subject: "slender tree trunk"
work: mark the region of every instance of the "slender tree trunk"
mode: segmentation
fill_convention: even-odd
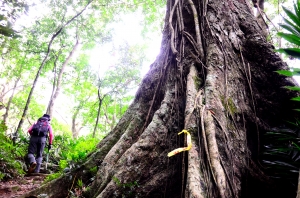
[[[62,79],[64,72],[64,71],[75,52],[78,47],[79,43],[79,42],[78,38],[73,48],[64,62],[59,72],[56,83],[56,88],[53,95],[50,100],[49,103],[47,110],[47,111],[51,118],[52,116],[55,103],[56,100],[60,92],[61,87]]]
[[[79,132],[83,126],[82,126],[78,128],[75,126],[77,125],[76,121],[80,111],[82,108],[85,102],[86,103],[90,98],[90,96],[87,97],[87,98],[81,101],[79,101],[79,103],[77,107],[75,107],[75,110],[72,116],[72,132],[73,138],[77,138],[79,134]]]
[[[0,99],[0,101],[3,105],[3,107],[0,108],[0,109],[3,108],[4,106],[4,103],[3,103],[5,95],[5,89],[6,89],[5,85],[0,85],[4,88],[1,90]]]
[[[20,65],[19,74],[19,76],[17,78],[13,87],[11,97],[10,95],[6,108],[4,116],[3,114],[3,120],[5,124],[6,122],[8,117],[8,113],[10,109],[11,104],[16,90],[17,88],[17,86],[21,78],[21,76],[23,65]],[[25,55],[24,59],[28,58],[27,57],[27,55]],[[5,89],[5,88],[4,86],[3,93]],[[4,93],[3,96],[5,95]]]
[[[48,102],[48,106],[46,112],[51,118],[50,111],[50,106],[55,90],[57,82],[56,83],[57,77],[56,79],[57,69],[57,63],[60,53],[59,51],[58,55],[55,55],[54,65],[53,70],[53,75],[54,73],[53,77],[52,90],[49,103]]]
[[[117,117],[116,113],[117,115],[117,106],[116,101],[116,97],[115,95],[114,101],[113,108],[114,106],[113,113],[113,114],[110,126],[110,130],[114,130],[113,129],[116,123]]]
[[[44,66],[46,62],[49,55],[52,44],[55,38],[61,33],[63,29],[73,21],[79,16],[82,14],[92,1],[93,0],[89,0],[85,7],[79,12],[59,28],[52,36],[48,44],[48,47],[47,52],[38,70],[34,80],[29,94],[24,108],[23,113],[14,134],[13,140],[14,144],[18,136],[18,132],[21,130],[24,120],[24,119],[27,114],[28,109],[31,99],[32,95],[36,85],[37,81]]]
[[[50,50],[51,45],[55,37],[54,38],[53,36],[48,45],[48,51],[38,70],[36,76],[34,80],[29,94],[25,105],[21,119],[14,134],[13,139],[12,138],[14,145],[18,136],[18,134],[22,127],[24,120],[25,116],[27,115],[27,111],[29,106],[30,101],[38,79],[40,75],[42,68],[43,68],[46,61],[48,57]]]
[[[8,112],[9,112],[12,101],[17,85],[20,80],[21,76],[19,76],[15,82],[14,86],[12,90],[12,93],[8,101],[7,106],[5,112],[4,116],[3,114],[3,119],[4,123],[6,123],[8,116]]]
[[[78,136],[79,131],[77,131],[76,126],[76,119],[78,115],[79,111],[79,108],[77,108],[74,113],[72,117],[72,131],[73,139],[76,139]]]
[[[93,137],[95,137],[99,121],[101,112],[102,103],[104,99],[106,96],[105,94],[102,98],[100,92],[100,86],[98,89],[98,101],[99,99],[97,114],[96,122],[94,128],[93,133]]]
[[[291,190],[296,193],[296,189],[284,189],[282,185],[274,186],[263,173],[258,163],[261,143],[261,136],[266,130],[284,125],[286,121],[298,114],[291,111],[296,104],[289,100],[295,93],[281,87],[295,84],[293,79],[280,76],[274,71],[287,68],[287,66],[273,50],[273,46],[268,43],[246,1],[236,0],[221,1],[217,0],[204,1],[198,0],[168,0],[161,52],[143,80],[133,102],[116,126],[98,145],[98,150],[91,154],[86,163],[68,175],[51,182],[30,193],[33,194],[47,193],[51,197],[66,197],[69,191],[74,189],[71,184],[79,178],[88,184],[90,177],[94,179],[85,195],[87,197],[108,198],[113,197],[148,197],[189,198],[214,197],[230,198],[239,197],[281,197],[285,190]],[[184,129],[191,134],[192,146],[190,150],[170,157],[166,155],[174,149],[186,146],[186,136],[177,134]],[[87,170],[97,166],[98,171],[95,177]]]
[[[254,5],[257,9],[257,13],[256,15],[257,21],[259,25],[262,30],[262,32],[266,38],[268,34],[268,26],[263,16],[264,12],[264,6],[265,0],[252,0],[252,1]]]
[[[104,124],[104,131],[106,132],[110,130],[111,130],[110,125],[110,123],[108,115],[108,108],[106,103],[104,110],[105,121]]]

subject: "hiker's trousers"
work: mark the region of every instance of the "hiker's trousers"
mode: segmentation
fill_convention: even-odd
[[[37,164],[35,171],[37,174],[40,170],[40,169],[43,157],[42,157],[44,149],[46,142],[46,137],[31,136],[30,139],[30,141],[28,149],[28,156],[29,162],[30,164],[34,162],[38,163]]]

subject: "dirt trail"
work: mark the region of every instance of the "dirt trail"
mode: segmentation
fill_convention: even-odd
[[[0,197],[3,198],[16,198],[40,186],[41,184],[44,180],[47,175],[48,174],[40,174],[36,175],[32,174],[30,175],[26,175],[22,178],[17,178],[4,182],[0,182]]]

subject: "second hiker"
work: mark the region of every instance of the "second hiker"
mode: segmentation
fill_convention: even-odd
[[[28,171],[28,173],[32,173],[34,171],[35,173],[39,173],[43,157],[42,157],[44,149],[48,135],[49,135],[49,141],[48,150],[52,149],[51,148],[52,143],[53,139],[53,133],[52,128],[50,124],[50,117],[48,114],[44,114],[41,118],[28,129],[28,133],[30,134],[30,141],[28,149],[28,157],[30,165],[30,167]]]

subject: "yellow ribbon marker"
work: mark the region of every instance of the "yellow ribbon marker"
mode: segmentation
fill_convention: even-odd
[[[187,147],[179,148],[176,149],[168,153],[168,157],[170,157],[177,154],[181,152],[190,150],[192,146],[191,137],[190,133],[186,130],[183,130],[177,134],[179,135],[183,133],[187,134]]]

